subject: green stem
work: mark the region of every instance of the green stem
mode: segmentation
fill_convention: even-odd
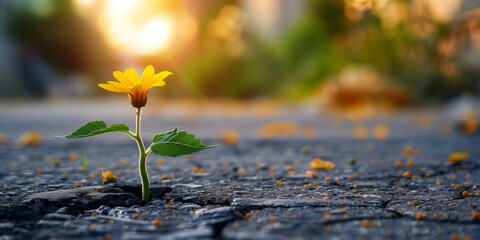
[[[146,161],[149,154],[145,151],[145,147],[143,141],[141,137],[141,108],[137,108],[136,115],[136,132],[134,136],[135,141],[136,140],[138,147],[140,156],[139,157],[139,171],[142,183],[142,200],[144,201],[148,201],[150,197],[150,188],[149,177],[148,177]]]

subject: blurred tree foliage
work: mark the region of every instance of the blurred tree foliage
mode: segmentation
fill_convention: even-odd
[[[200,33],[197,51],[191,55],[189,60],[184,68],[186,75],[189,76],[194,85],[198,87],[200,91],[209,96],[231,98],[247,98],[265,95],[271,95],[279,86],[276,84],[272,86],[273,80],[269,79],[268,76],[274,76],[273,70],[278,66],[274,60],[270,49],[266,43],[260,41],[255,33],[244,27],[245,17],[236,5],[237,1],[228,1],[226,6],[224,1],[219,1],[215,6],[211,6],[201,19],[199,23],[199,31]],[[225,31],[230,33],[226,35],[217,32],[222,32],[222,25]]]
[[[305,13],[293,26],[274,42],[262,39],[249,28],[240,28],[241,40],[245,50],[238,56],[233,57],[228,55],[226,50],[229,46],[229,40],[217,38],[209,34],[202,35],[197,57],[192,58],[185,71],[189,73],[207,95],[223,97],[287,96],[293,99],[298,99],[309,95],[322,83],[338,74],[349,65],[355,64],[371,66],[384,76],[411,90],[419,99],[430,100],[445,100],[465,92],[478,93],[478,84],[475,69],[458,60],[458,53],[446,57],[439,53],[439,45],[451,36],[453,25],[437,21],[424,9],[420,12],[412,10],[416,5],[415,1],[405,0],[394,1],[405,15],[394,24],[387,25],[388,16],[379,14],[373,9],[363,9],[353,14],[361,14],[361,18],[347,19],[347,11],[354,11],[348,5],[350,1],[320,1],[310,0],[306,2]],[[208,33],[210,24],[217,16],[222,7],[218,5],[202,22],[200,32]]]
[[[360,0],[328,1],[306,0],[302,15],[275,39],[266,38],[253,26],[242,7],[243,1],[235,0],[224,1],[212,0],[198,12],[198,38],[182,56],[174,56],[175,61],[180,63],[178,69],[179,77],[185,79],[190,89],[212,97],[243,98],[280,96],[292,99],[300,99],[313,93],[324,82],[337,76],[350,65],[364,65],[370,67],[388,79],[396,82],[411,90],[419,99],[445,100],[465,92],[478,93],[480,73],[475,64],[471,64],[462,58],[462,47],[448,47],[452,45],[466,45],[459,40],[457,26],[450,21],[437,21],[427,8],[419,9],[419,4],[427,1],[401,0],[382,1],[370,0]],[[63,0],[44,1],[53,4],[48,13],[37,14],[28,3],[36,1],[11,1],[7,24],[10,34],[17,40],[21,57],[27,60],[30,53],[37,54],[61,72],[87,72],[95,81],[108,78],[112,68],[122,61],[110,48],[97,30],[74,12],[71,1]],[[167,65],[161,56],[153,55],[144,59],[138,57],[137,61]],[[169,95],[188,95],[187,89],[175,88]],[[390,9],[375,6],[380,2],[388,2]]]
[[[90,24],[74,12],[72,1],[67,0],[34,1],[22,0],[9,2],[9,13],[7,16],[7,31],[16,41],[19,52],[20,59],[30,58],[32,54],[41,56],[43,60],[55,68],[58,72],[66,74],[72,73],[86,73],[96,80],[103,80],[105,77],[105,68],[111,68],[117,61],[113,54],[98,31]]]

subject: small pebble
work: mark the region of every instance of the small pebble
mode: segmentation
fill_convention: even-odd
[[[417,212],[415,218],[416,221],[420,221],[424,219],[425,216],[420,212]]]
[[[472,220],[480,220],[480,211],[478,211],[474,210],[473,212],[472,210],[471,216]]]
[[[400,160],[396,160],[398,161],[395,161],[394,166],[398,168],[400,168],[404,165],[403,164]]]
[[[162,226],[163,224],[163,223],[159,218],[155,218],[152,222],[153,225],[158,228]]]
[[[408,160],[406,164],[406,165],[408,168],[412,168],[414,165],[414,164],[413,160]]]

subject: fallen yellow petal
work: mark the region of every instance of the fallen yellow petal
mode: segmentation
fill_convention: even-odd
[[[457,163],[462,161],[469,157],[469,152],[454,152],[449,155],[448,160],[449,163]]]
[[[470,111],[466,113],[465,116],[463,124],[463,131],[468,134],[472,134],[476,132],[477,132],[478,128],[479,125],[477,116],[475,112],[471,111]]]
[[[307,177],[312,178],[317,178],[317,175],[314,171],[308,170],[306,172]]]
[[[373,130],[374,132],[374,134],[377,140],[382,141],[386,140],[388,138],[390,130],[390,126],[387,124],[383,123],[375,126]]]
[[[27,132],[20,137],[17,142],[18,145],[22,147],[31,147],[39,145],[42,142],[43,138],[42,134],[40,132],[34,131],[29,131],[31,132]]]
[[[270,137],[292,136],[297,134],[299,130],[299,126],[295,123],[286,121],[281,121],[277,122],[272,122],[264,125],[260,128],[258,130],[260,136],[269,138]]]
[[[103,184],[114,183],[118,182],[117,181],[117,178],[115,174],[110,170],[105,171],[105,172],[101,169],[100,168],[99,172],[101,179],[102,177]]]
[[[156,164],[161,166],[162,165],[166,164],[165,163],[165,160],[164,159],[160,159],[160,158],[156,160]]]
[[[369,134],[369,130],[367,126],[362,124],[358,124],[360,125],[356,125],[353,131],[354,134],[357,139],[364,139],[368,138]]]
[[[408,157],[411,157],[417,155],[419,153],[418,149],[415,148],[411,146],[405,146],[403,150],[403,154]]]
[[[6,135],[2,133],[0,133],[0,145],[8,143],[8,139]]]
[[[333,169],[335,165],[335,164],[329,161],[321,159],[317,157],[316,157],[312,160],[311,164],[311,168],[314,170],[325,170],[329,171]]]
[[[220,138],[227,144],[231,146],[235,146],[239,141],[239,134],[234,130],[223,130],[221,133]]]
[[[69,155],[69,159],[72,161],[77,161],[78,158],[78,154],[74,152]]]
[[[303,135],[304,139],[313,139],[315,136],[316,132],[316,128],[313,126],[304,126],[303,131]]]

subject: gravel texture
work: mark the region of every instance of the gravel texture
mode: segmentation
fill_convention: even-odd
[[[148,204],[139,200],[140,185],[131,185],[139,182],[135,161],[135,149],[131,142],[75,141],[50,142],[34,148],[19,149],[9,146],[1,147],[0,156],[6,166],[0,173],[1,193],[0,236],[5,239],[22,238],[46,239],[55,238],[98,239],[147,239],[151,238],[182,239],[202,238],[251,239],[329,238],[350,239],[355,236],[370,239],[448,238],[452,236],[465,236],[474,239],[480,238],[480,223],[472,216],[478,209],[480,202],[480,191],[476,188],[480,183],[480,152],[478,136],[451,135],[447,138],[427,137],[415,140],[414,146],[420,153],[411,159],[413,164],[407,166],[407,158],[401,154],[406,144],[413,144],[407,139],[394,139],[382,141],[345,139],[329,140],[278,139],[268,140],[243,140],[235,147],[224,146],[187,157],[158,159],[150,157],[149,168],[152,184],[158,192]],[[306,177],[305,172],[316,155],[336,163],[332,171],[316,171],[317,178]],[[118,175],[119,185],[96,186],[101,182],[96,170],[100,167],[111,169]],[[470,150],[470,157],[458,164],[450,164],[445,160],[453,150]],[[72,161],[68,158],[73,150],[89,156],[87,171],[82,171],[81,160]],[[401,161],[403,166],[395,166],[395,161]],[[60,164],[54,162],[53,158],[61,160]],[[304,154],[307,147],[310,153]],[[352,165],[351,157],[356,159]],[[405,177],[405,171],[411,174]]]
[[[335,121],[318,123],[298,113],[295,118],[300,125],[306,124],[317,129],[316,136],[309,138],[298,135],[278,138],[246,137],[242,134],[273,119],[252,120],[256,124],[246,123],[237,129],[241,136],[239,143],[231,146],[213,136],[200,134],[206,144],[220,144],[221,147],[179,158],[149,157],[148,165],[153,195],[151,201],[145,203],[139,199],[140,183],[137,167],[137,149],[134,142],[123,137],[95,138],[82,140],[46,139],[39,146],[23,148],[11,141],[0,146],[0,233],[0,239],[267,239],[480,239],[480,134],[465,135],[455,131],[446,133],[434,128],[428,130],[407,119],[390,121],[390,136],[380,141],[373,137],[358,139],[343,127],[337,135]],[[330,161],[336,165],[331,171],[315,171],[315,179],[305,174],[315,156]],[[100,168],[116,172],[118,184],[102,185],[98,172]],[[15,116],[0,118],[3,133],[15,136],[19,130],[10,130]],[[455,164],[446,161],[450,153],[468,151],[469,157]],[[208,119],[199,119],[199,125],[182,123],[194,133],[196,128],[202,128]],[[62,133],[59,129],[68,129],[64,122],[50,131]],[[416,150],[405,154],[407,145]],[[378,122],[367,122],[369,128]],[[175,118],[166,121],[174,124]],[[250,130],[242,131],[247,125]],[[83,155],[87,156],[85,166]]]

